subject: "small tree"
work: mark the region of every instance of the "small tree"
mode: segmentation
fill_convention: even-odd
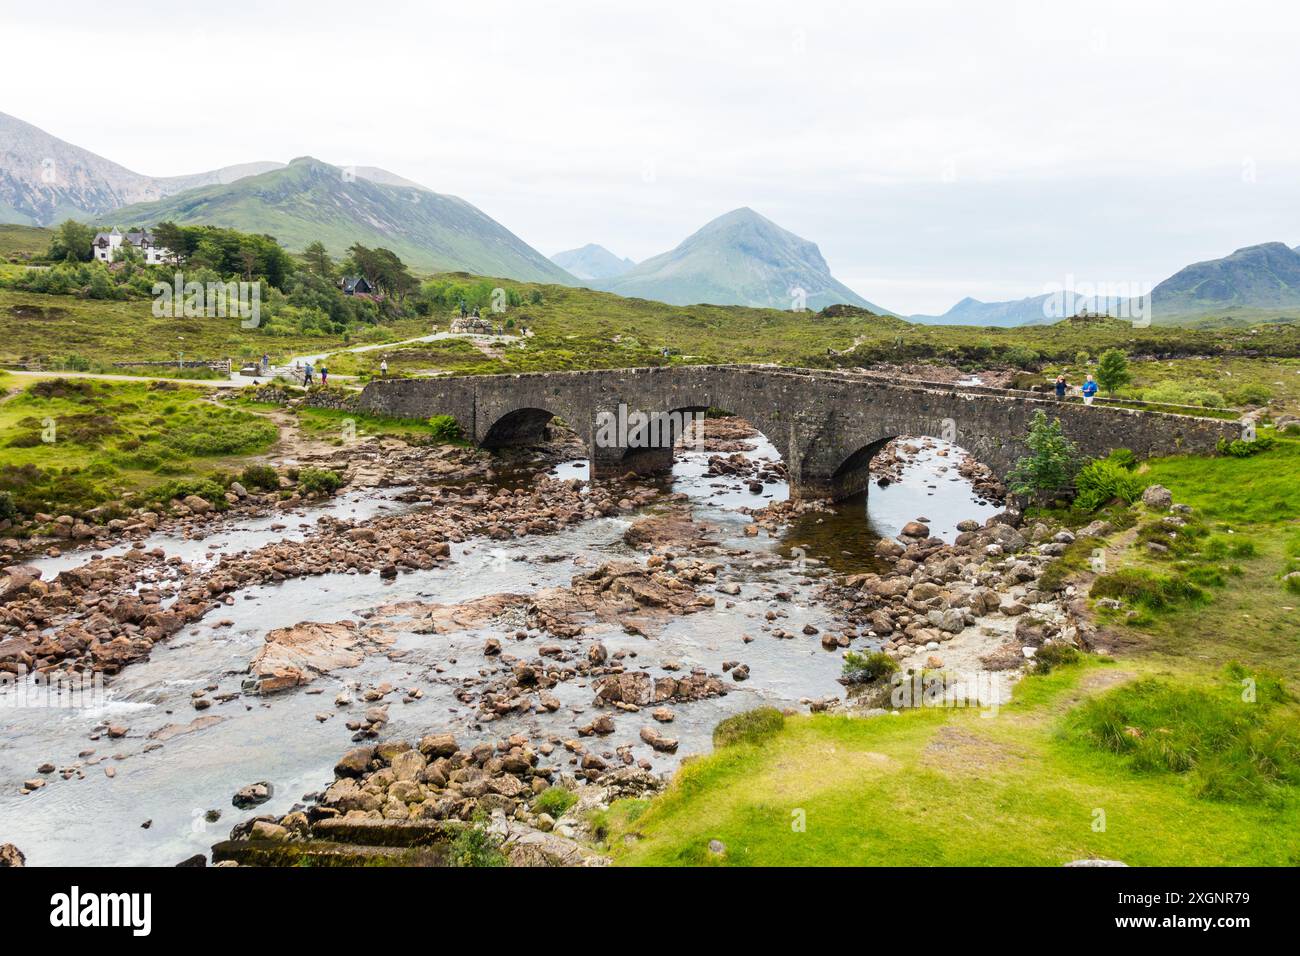
[[[1095,374],[1098,382],[1110,395],[1114,395],[1115,391],[1132,381],[1132,377],[1129,371],[1127,359],[1124,353],[1117,349],[1109,349],[1100,356]]]
[[[1035,412],[1026,441],[1031,454],[1018,460],[1010,475],[1010,488],[1016,494],[1040,496],[1053,494],[1067,487],[1079,470],[1080,458],[1077,446],[1063,435],[1059,419],[1050,421],[1041,409]]]
[[[313,241],[304,249],[303,258],[309,271],[322,278],[327,279],[332,278],[334,269],[333,262],[325,246],[320,241]]]
[[[54,261],[89,262],[93,257],[92,245],[95,237],[95,230],[88,226],[69,219],[59,226],[51,242],[47,257]]]

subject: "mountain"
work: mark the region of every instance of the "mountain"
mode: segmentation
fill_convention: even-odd
[[[139,174],[89,151],[66,142],[8,114],[0,113],[0,221],[28,225],[49,225],[67,218],[89,219],[130,203],[156,200],[196,186],[231,182],[243,176],[263,172],[281,164],[261,162],[229,167],[186,176],[155,177]]]
[[[1087,300],[1070,292],[1054,292],[1018,300],[987,303],[967,296],[942,315],[914,315],[909,317],[910,321],[924,324],[1010,327],[1040,324],[1050,324],[1077,313]]]
[[[1165,324],[1179,324],[1179,320],[1235,310],[1240,324],[1248,325],[1255,321],[1287,321],[1252,310],[1300,310],[1300,246],[1293,249],[1279,241],[1241,248],[1226,257],[1190,264],[1155,286],[1150,297],[1152,318]],[[967,297],[941,316],[911,315],[911,321],[928,324],[998,326],[1004,327],[1050,323],[1085,308],[1113,312],[1120,304],[1111,302],[1098,309],[1090,300],[1072,294],[1064,298],[1053,293],[1015,301],[986,303]]]
[[[364,169],[335,166],[304,156],[281,168],[229,183],[192,189],[168,198],[118,209],[102,220],[105,225],[152,225],[169,220],[182,224],[207,224],[271,235],[289,249],[299,250],[319,239],[336,256],[353,244],[387,247],[416,269],[432,271],[465,271],[483,275],[574,285],[574,278],[487,215],[465,201],[414,185],[395,185],[366,178]]]
[[[599,288],[625,296],[645,298],[681,306],[702,303],[791,309],[796,289],[804,290],[806,307],[814,311],[833,304],[855,305],[880,314],[891,314],[865,300],[833,277],[816,244],[796,236],[748,208],[740,208],[711,221],[672,250],[646,260],[620,276],[602,281]]]
[[[601,280],[610,279],[623,275],[637,265],[632,260],[625,258],[620,259],[604,247],[597,244],[592,243],[579,248],[558,253],[550,257],[553,262],[580,280]]]
[[[1236,307],[1265,309],[1292,308],[1300,306],[1300,252],[1280,242],[1271,242],[1238,249],[1226,257],[1190,264],[1154,287],[1152,293],[1153,312],[1157,315],[1186,315]]]

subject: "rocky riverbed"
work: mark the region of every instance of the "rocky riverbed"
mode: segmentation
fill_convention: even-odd
[[[52,674],[102,674],[108,683],[90,707],[0,709],[7,746],[0,756],[0,840],[19,845],[30,863],[176,863],[221,842],[220,859],[276,863],[266,846],[280,842],[375,847],[381,823],[402,824],[404,851],[428,851],[482,810],[523,862],[600,862],[582,842],[585,813],[620,794],[653,791],[686,754],[706,751],[717,720],[764,703],[793,708],[862,707],[839,682],[844,651],[881,651],[918,670],[974,667],[1014,675],[1045,641],[1085,642],[1065,596],[1039,591],[1036,578],[1066,542],[1054,528],[1023,528],[993,500],[1000,490],[941,442],[902,442],[886,456],[892,479],[852,506],[789,501],[783,466],[771,445],[741,422],[714,419],[700,442],[680,456],[672,479],[591,484],[563,438],[507,463],[473,450],[370,441],[332,462],[349,482],[336,502],[269,496],[224,515],[180,513],[130,523],[80,549],[8,569],[0,580],[0,663],[14,692]],[[530,796],[553,785],[573,792],[581,809],[543,820]]]

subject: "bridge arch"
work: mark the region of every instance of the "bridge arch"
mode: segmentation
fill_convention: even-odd
[[[556,414],[545,408],[526,406],[505,412],[488,425],[478,443],[487,449],[539,444],[544,440],[546,426]]]

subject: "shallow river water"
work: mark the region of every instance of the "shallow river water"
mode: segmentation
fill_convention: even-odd
[[[401,690],[390,695],[384,739],[411,739],[448,730],[464,745],[524,731],[536,740],[570,737],[595,715],[592,689],[584,679],[561,682],[552,690],[564,705],[558,711],[485,722],[455,697],[463,679],[479,675],[485,639],[497,636],[507,653],[531,657],[554,638],[533,632],[522,642],[503,624],[433,635],[401,634],[391,654],[369,655],[361,665],[275,697],[239,696],[245,672],[268,630],[305,621],[358,619],[377,606],[410,599],[452,603],[500,592],[528,593],[569,583],[574,575],[614,558],[644,558],[622,542],[631,518],[605,518],[579,524],[559,534],[500,542],[478,539],[455,545],[448,565],[383,581],[377,574],[310,577],[236,591],[234,604],[186,629],[109,682],[103,705],[84,709],[21,708],[0,692],[0,841],[19,845],[31,865],[175,864],[225,838],[233,824],[254,814],[283,812],[332,780],[332,766],[353,743],[344,723],[366,709],[359,692],[386,682]],[[977,502],[950,460],[930,450],[924,450],[897,482],[828,513],[804,516],[780,537],[743,535],[750,518],[736,509],[787,497],[785,484],[769,484],[756,496],[743,480],[706,476],[707,455],[695,451],[678,457],[670,490],[690,495],[697,519],[713,527],[711,538],[740,555],[707,558],[724,564],[717,580],[740,584],[740,595],[716,594],[716,609],[673,619],[645,637],[612,625],[589,625],[582,641],[602,640],[610,652],[627,651],[626,666],[659,675],[664,662],[721,673],[724,660],[748,663],[752,677],[721,698],[673,705],[677,720],[659,729],[681,741],[677,756],[656,753],[638,739],[645,715],[615,713],[617,733],[586,743],[601,754],[626,744],[660,770],[671,769],[685,755],[709,750],[712,729],[720,719],[766,702],[792,706],[802,698],[840,696],[841,653],[823,651],[818,637],[801,634],[804,624],[836,632],[848,626],[811,598],[828,566],[841,570],[871,567],[874,542],[917,517],[930,518],[934,533],[951,541],[958,520],[987,517],[995,506]],[[404,507],[389,489],[342,497],[324,510],[243,522],[196,541],[156,534],[149,544],[194,561],[308,532],[323,512],[360,519]],[[274,784],[273,800],[249,812],[230,806],[234,790],[262,779]],[[50,773],[46,787],[24,796],[17,791],[47,761],[61,768],[80,765],[71,780]],[[190,703],[193,691],[212,686],[234,698],[198,713]],[[131,729],[122,739],[89,739],[106,717]],[[47,576],[88,559],[77,553],[37,562]],[[554,469],[563,477],[585,477],[586,462],[571,462]],[[777,458],[771,445],[760,439],[750,457]],[[335,696],[345,689],[358,702],[337,708]],[[402,691],[416,687],[423,697],[402,704]],[[562,764],[570,755],[558,748],[550,761]],[[799,635],[777,640],[771,626]],[[763,617],[770,609],[780,616],[770,625]],[[205,819],[209,810],[221,811],[215,824]]]

